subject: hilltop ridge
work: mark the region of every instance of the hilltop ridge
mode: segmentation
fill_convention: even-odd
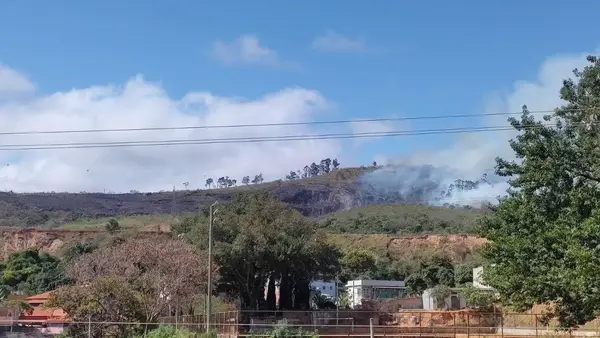
[[[233,194],[250,189],[264,189],[270,191],[292,207],[308,217],[316,217],[333,212],[349,209],[360,205],[360,197],[357,193],[356,180],[364,173],[375,168],[343,168],[334,170],[326,174],[304,179],[288,180],[278,180],[266,183],[242,185],[234,187],[193,190],[183,190],[152,192],[108,193],[86,192],[76,193],[54,192],[26,193],[0,192],[0,226],[42,226],[53,227],[83,219],[121,216],[188,213],[197,211],[199,206],[211,204],[215,201],[227,201]]]

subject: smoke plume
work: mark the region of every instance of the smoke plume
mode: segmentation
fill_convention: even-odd
[[[495,204],[499,197],[506,195],[508,184],[495,175],[488,173],[482,173],[481,177],[463,177],[458,172],[448,168],[442,168],[429,165],[389,165],[364,174],[358,181],[363,205],[374,203],[423,203],[440,206],[446,205],[479,207],[490,203]]]

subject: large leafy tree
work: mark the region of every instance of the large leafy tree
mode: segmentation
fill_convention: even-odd
[[[307,219],[266,191],[242,193],[234,196],[230,202],[218,206],[213,233],[213,239],[215,243],[215,258],[221,277],[221,289],[234,297],[239,297],[244,308],[251,309],[271,309],[275,307],[275,284],[280,286],[279,309],[300,309],[309,307],[310,295],[309,284],[311,279],[318,278],[328,279],[333,277],[339,269],[339,253],[337,249],[326,242],[324,237],[317,233],[317,223]],[[204,250],[208,242],[206,223],[197,218],[198,225],[184,235]],[[264,295],[265,284],[269,286],[266,301]]]
[[[24,292],[26,294],[36,294],[51,290],[63,284],[67,281],[64,277],[63,268],[59,259],[46,253],[41,253],[37,250],[33,249],[29,249],[20,252],[12,253],[2,265],[2,274],[1,276],[2,284],[11,290]]]
[[[521,134],[509,143],[516,156],[516,160],[497,159],[497,174],[508,177],[511,187],[509,194],[497,208],[493,215],[484,221],[481,233],[492,242],[482,252],[487,261],[484,277],[488,283],[499,291],[503,302],[524,310],[535,304],[548,304],[550,309],[546,318],[557,317],[563,327],[572,327],[583,324],[600,314],[600,275],[597,270],[600,265],[600,117],[600,61],[592,55],[586,59],[590,63],[582,70],[574,70],[575,79],[564,80],[560,95],[566,103],[542,121],[536,120],[524,106],[523,115],[520,119],[511,118],[510,123]]]
[[[52,305],[63,308],[74,321],[116,322],[121,321],[152,323],[156,321],[160,315],[170,308],[189,307],[193,306],[194,298],[206,288],[206,280],[207,264],[205,258],[191,245],[183,241],[164,237],[154,238],[141,237],[130,239],[122,243],[97,249],[74,260],[67,268],[67,274],[76,284],[60,288],[53,294]],[[98,332],[115,329],[111,323],[97,327]]]

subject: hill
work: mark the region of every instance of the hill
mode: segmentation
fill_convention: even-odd
[[[265,189],[273,193],[286,203],[306,216],[314,217],[360,205],[360,197],[355,180],[371,168],[348,168],[336,170],[327,174],[308,179],[284,181],[280,180],[267,183],[225,188],[200,190],[182,190],[170,192],[153,192],[143,193],[137,192],[116,194],[110,193],[28,193],[0,192],[0,226],[38,226],[55,227],[81,219],[95,219],[105,217],[144,215],[177,214],[195,212],[202,205],[208,205],[216,201],[228,201],[234,193],[250,189]]]
[[[333,213],[321,218],[321,222],[328,231],[335,233],[368,234],[389,234],[402,235],[425,234],[450,234],[473,233],[479,218],[484,214],[483,210],[433,206],[421,204],[374,204]]]
[[[435,235],[408,236],[367,235],[345,234],[329,234],[327,239],[344,250],[350,248],[368,250],[381,257],[387,257],[393,260],[410,260],[417,261],[434,253],[450,257],[455,262],[463,262],[469,259],[475,250],[484,244],[486,240],[470,235],[449,235],[445,236]],[[109,240],[110,236],[101,229],[45,229],[23,228],[4,228],[0,235],[0,260],[5,259],[10,253],[26,249],[33,248],[56,255],[61,256],[65,249],[77,243],[92,241],[99,242]],[[159,232],[146,229],[145,230],[120,234],[119,236],[163,236],[168,235],[168,231]]]

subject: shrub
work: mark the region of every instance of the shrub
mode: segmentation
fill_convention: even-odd
[[[177,328],[167,325],[165,325],[151,331],[144,336],[147,338],[193,338],[195,335],[186,329],[182,328]],[[211,338],[217,335],[211,336],[206,336],[202,335],[201,337],[206,338]]]

